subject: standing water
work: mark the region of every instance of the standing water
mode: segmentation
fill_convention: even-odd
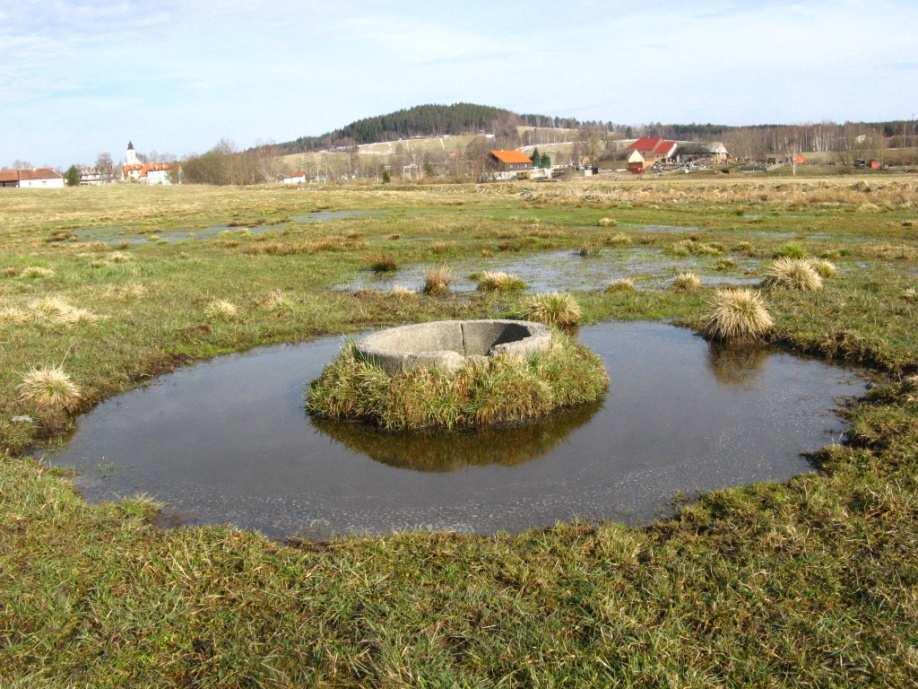
[[[314,421],[304,412],[304,394],[310,382],[339,351],[343,338],[324,338],[306,344],[263,348],[245,354],[222,357],[168,374],[148,386],[112,398],[81,418],[76,436],[48,461],[77,468],[77,485],[91,500],[114,499],[143,491],[164,503],[186,523],[227,522],[274,536],[325,537],[336,534],[431,529],[489,533],[500,530],[516,531],[576,518],[641,523],[672,511],[675,496],[759,481],[782,481],[813,468],[801,454],[838,439],[845,429],[835,410],[837,397],[863,394],[865,382],[850,370],[769,350],[735,352],[714,349],[689,331],[660,323],[604,323],[582,329],[579,339],[601,356],[612,380],[609,394],[601,404],[570,410],[522,427],[461,434],[387,434],[355,424]]]

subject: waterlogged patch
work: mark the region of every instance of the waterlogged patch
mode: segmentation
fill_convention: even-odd
[[[50,462],[77,467],[79,488],[91,499],[102,500],[147,493],[192,523],[232,523],[278,537],[300,535],[311,537],[428,528],[487,533],[541,527],[575,517],[640,523],[672,510],[674,496],[759,481],[782,481],[812,468],[800,454],[838,440],[845,426],[835,412],[837,396],[863,394],[865,382],[850,370],[765,349],[715,347],[686,330],[658,323],[618,323],[582,328],[579,339],[600,356],[613,384],[598,408],[588,405],[518,429],[466,434],[447,443],[442,435],[388,434],[350,423],[312,420],[302,408],[305,388],[339,352],[343,338],[327,338],[300,345],[264,348],[182,369],[104,403],[80,419],[77,434]]]

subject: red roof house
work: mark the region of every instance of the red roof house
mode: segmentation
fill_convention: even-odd
[[[659,137],[641,137],[631,144],[626,150],[628,152],[637,151],[643,156],[645,160],[660,159],[668,159],[674,157],[678,146],[677,142]]]

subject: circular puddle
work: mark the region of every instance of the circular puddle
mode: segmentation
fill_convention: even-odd
[[[771,350],[734,352],[715,349],[689,331],[662,323],[606,323],[581,329],[580,340],[601,356],[612,380],[609,396],[597,405],[566,411],[524,427],[463,434],[386,434],[353,424],[311,420],[303,409],[306,386],[338,352],[344,338],[325,338],[304,344],[261,348],[245,354],[222,357],[165,375],[148,386],[109,399],[81,418],[74,437],[46,460],[78,469],[77,486],[91,500],[114,499],[144,492],[168,504],[168,511],[186,523],[230,523],[275,537],[298,536],[322,538],[337,534],[433,529],[488,533],[500,530],[516,531],[576,518],[641,523],[673,510],[674,497],[724,487],[770,480],[782,481],[813,468],[801,454],[838,439],[845,427],[835,412],[837,397],[863,394],[866,382],[853,371]]]

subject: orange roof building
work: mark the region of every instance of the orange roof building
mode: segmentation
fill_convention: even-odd
[[[490,154],[497,162],[515,169],[520,169],[515,166],[519,166],[532,167],[532,162],[531,158],[521,151],[517,150],[492,149]]]

